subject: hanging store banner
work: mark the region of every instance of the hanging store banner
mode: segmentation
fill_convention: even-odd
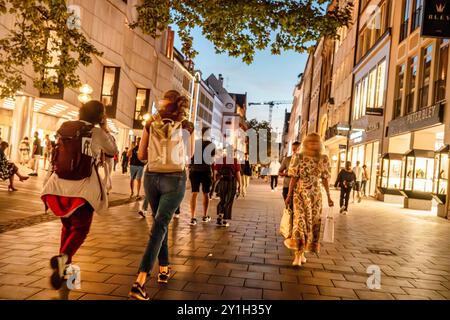
[[[440,103],[420,110],[416,112],[410,114],[393,120],[389,122],[388,129],[388,135],[389,137],[401,134],[402,133],[415,131],[423,129],[439,124],[443,124],[444,112],[445,104]]]
[[[425,37],[450,38],[450,0],[425,0],[424,3],[423,21],[422,25],[421,34],[424,38]]]

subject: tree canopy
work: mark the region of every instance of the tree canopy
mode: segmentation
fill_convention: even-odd
[[[14,27],[5,38],[0,39],[0,97],[12,96],[25,85],[24,67],[30,64],[36,74],[32,81],[34,85],[41,93],[53,94],[59,91],[59,85],[72,88],[79,87],[80,83],[79,77],[76,71],[79,65],[89,65],[92,61],[92,55],[102,55],[86,38],[79,29],[71,25],[72,12],[68,12],[65,0],[0,0],[0,14],[12,14],[15,18]]]
[[[197,53],[193,45],[192,29],[200,28],[204,36],[214,44],[217,53],[227,53],[233,57],[241,57],[244,62],[252,63],[256,50],[271,49],[272,54],[279,54],[284,50],[294,50],[298,52],[305,52],[321,37],[335,37],[338,28],[349,23],[353,6],[351,1],[345,7],[329,6],[332,1],[321,0],[315,1],[307,0],[165,0],[142,0],[137,9],[138,19],[130,25],[134,27],[140,27],[145,33],[156,36],[171,25],[176,25],[178,34],[183,44],[182,52],[189,58],[194,58]]]
[[[338,27],[348,24],[351,14],[352,5],[334,8],[328,5],[333,1],[316,0],[142,0],[138,0],[136,21],[130,22],[130,27],[139,28],[146,34],[157,37],[170,26],[175,26],[182,43],[182,51],[189,59],[193,59],[197,53],[193,45],[192,30],[199,27],[204,36],[214,44],[217,53],[227,53],[233,57],[241,57],[244,62],[251,63],[257,50],[269,48],[273,54],[279,54],[284,50],[294,50],[298,52],[304,52],[322,36],[335,37]],[[30,64],[35,74],[32,79],[34,87],[43,93],[52,94],[59,91],[59,85],[68,88],[76,88],[81,84],[76,70],[80,64],[87,66],[92,62],[92,57],[101,54],[87,39],[80,28],[74,27],[71,21],[74,17],[67,9],[66,0],[0,0],[0,14],[12,14],[15,18],[14,26],[4,38],[0,39],[0,98],[12,96],[26,84],[24,68]]]

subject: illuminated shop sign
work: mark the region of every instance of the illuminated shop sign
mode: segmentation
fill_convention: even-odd
[[[450,38],[450,0],[424,0],[424,7],[423,20],[421,34],[422,36],[427,37]]]

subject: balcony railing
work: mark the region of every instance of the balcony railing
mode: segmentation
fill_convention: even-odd
[[[414,112],[414,91],[406,96],[406,114],[408,114]]]
[[[419,101],[418,108],[420,109],[424,108],[428,106],[429,89],[429,85],[426,85],[420,89],[419,92]]]
[[[408,27],[409,19],[407,19],[401,24],[400,29],[400,37],[399,42],[402,42],[408,35]]]
[[[411,24],[411,32],[412,32],[418,28],[419,26],[420,28],[422,17],[422,7],[419,7],[413,12]]]
[[[435,90],[434,99],[435,103],[440,102],[446,99],[446,80],[438,79],[440,80],[435,81]]]
[[[399,98],[394,101],[394,108],[393,119],[395,119],[401,116],[401,112],[402,98]]]

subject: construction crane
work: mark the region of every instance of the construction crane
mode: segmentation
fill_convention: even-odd
[[[260,102],[251,102],[247,105],[252,106],[252,105],[265,106],[269,106],[269,123],[272,124],[272,119],[273,109],[275,105],[292,105],[293,102],[290,100],[281,100],[283,101],[278,101]]]

